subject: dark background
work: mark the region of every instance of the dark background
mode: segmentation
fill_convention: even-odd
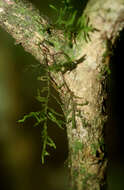
[[[124,84],[123,75],[124,77],[123,70],[124,58],[123,60],[124,50],[123,46],[124,42],[124,31],[123,29],[117,39],[113,48],[113,53],[111,57],[110,64],[111,74],[108,83],[108,104],[109,118],[108,122],[106,126],[106,138],[107,150],[109,159],[108,178],[109,188],[107,189],[114,190],[118,189],[120,190],[124,189],[124,179],[123,181],[124,175],[124,140],[123,142],[124,136],[123,137],[124,131],[124,123],[123,121],[124,117],[124,113],[123,109],[124,105],[124,89],[123,91]]]
[[[33,127],[34,120],[27,120],[23,127],[17,123],[17,120],[21,118],[26,113],[39,110],[41,105],[35,100],[36,90],[41,85],[36,81],[37,72],[32,68],[39,63],[30,54],[26,53],[20,45],[14,45],[14,41],[11,36],[1,29],[0,30],[0,190],[32,190],[36,189],[57,190],[68,190],[68,171],[64,164],[67,158],[67,151],[68,153],[66,130],[62,130],[51,123],[49,125],[49,133],[56,143],[58,149],[54,150],[50,150],[51,155],[46,160],[45,165],[41,165],[41,127]],[[109,186],[107,190],[120,190],[124,189],[124,176],[123,172],[124,168],[123,131],[123,109],[124,105],[123,78],[123,55],[124,31],[122,31],[120,37],[116,42],[114,49],[114,53],[111,59],[111,73],[108,88],[109,99],[108,103],[109,111],[109,120],[106,126],[106,136],[107,150],[109,158],[108,181]],[[53,11],[49,8],[48,4],[53,4],[59,6],[61,1],[47,0],[43,1],[39,0],[33,0],[37,8],[45,15],[53,19],[57,18]],[[55,107],[57,111],[61,112],[61,110],[51,98],[51,104]],[[52,93],[56,93],[54,89]]]

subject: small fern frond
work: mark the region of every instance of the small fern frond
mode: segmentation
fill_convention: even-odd
[[[61,119],[63,116],[63,115],[59,113],[51,107],[49,102],[50,100],[51,94],[50,85],[50,81],[51,79],[49,75],[48,69],[47,68],[46,76],[44,76],[40,79],[45,83],[45,86],[40,90],[41,89],[37,89],[37,95],[35,98],[41,105],[41,109],[40,111],[32,112],[28,113],[30,114],[24,115],[22,119],[18,120],[19,123],[23,123],[29,118],[34,118],[36,121],[34,125],[35,127],[41,125],[42,125],[42,151],[41,156],[42,164],[44,164],[45,157],[48,156],[49,156],[49,154],[47,150],[47,147],[56,148],[56,146],[54,142],[50,136],[48,134],[48,122],[51,121],[56,124],[59,128],[63,129],[63,125],[66,123]],[[61,104],[60,102],[55,95],[52,95],[59,105]]]

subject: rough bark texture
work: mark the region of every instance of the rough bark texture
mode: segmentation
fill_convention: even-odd
[[[90,37],[91,41],[87,43],[82,41],[77,42],[80,49],[75,49],[76,53],[77,59],[86,54],[86,59],[73,70],[64,74],[60,74],[54,75],[54,80],[60,85],[64,79],[65,86],[61,88],[60,93],[64,106],[64,112],[66,116],[68,114],[67,130],[69,149],[69,161],[68,166],[70,170],[71,184],[73,190],[99,190],[104,188],[106,184],[105,176],[107,165],[107,159],[105,154],[104,133],[104,125],[107,119],[107,113],[104,104],[107,98],[106,82],[108,74],[108,70],[111,46],[113,45],[120,31],[124,26],[124,0],[90,0],[87,5],[85,12],[88,16],[92,25],[97,29]],[[49,48],[49,54],[53,54],[58,51],[48,44],[44,46],[40,45],[43,42],[49,38],[56,39],[56,38],[60,39],[60,43],[63,43],[63,38],[61,32],[52,31],[52,37],[44,30],[46,26],[47,22],[30,4],[19,3],[18,1],[10,0],[0,0],[0,25],[12,35],[16,39],[17,43],[21,43],[25,50],[33,54],[42,64],[43,58],[43,54],[48,52]],[[72,122],[70,122],[70,118],[74,118]]]
[[[117,36],[119,32],[124,26],[124,2],[118,1],[90,1],[85,11],[90,18],[91,23],[98,29],[98,32],[94,32],[91,36],[91,42],[82,45],[80,51],[80,55],[86,54],[87,56],[86,60],[81,64],[73,71],[65,74],[65,78],[68,85],[71,90],[74,94],[83,100],[77,98],[75,102],[83,103],[88,102],[88,104],[80,107],[75,111],[75,115],[78,115],[80,109],[81,117],[76,116],[76,128],[73,130],[72,125],[68,125],[67,130],[68,138],[69,142],[70,158],[70,167],[72,180],[73,184],[72,183],[73,189],[84,190],[97,190],[102,189],[106,187],[106,178],[107,159],[105,154],[104,139],[104,125],[106,121],[107,117],[106,107],[104,107],[107,100],[107,91],[106,87],[107,75],[106,68],[109,67],[109,61],[110,55],[107,51],[109,52],[111,48],[110,46],[114,44],[114,41]],[[111,45],[106,45],[110,42]]]

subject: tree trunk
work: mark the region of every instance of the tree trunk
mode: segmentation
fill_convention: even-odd
[[[109,64],[113,46],[117,37],[124,26],[124,0],[89,0],[84,12],[89,18],[91,24],[96,30],[90,35],[91,41],[87,43],[80,39],[77,43],[75,50],[77,60],[86,55],[84,61],[77,65],[75,69],[62,73],[61,72],[52,75],[53,81],[59,85],[64,84],[59,91],[61,99],[64,105],[63,109],[67,123],[67,131],[69,150],[68,166],[70,170],[70,176],[72,189],[77,190],[102,190],[106,185],[106,179],[107,159],[104,138],[104,127],[107,120],[107,109],[106,105],[107,99],[107,81],[109,74]],[[46,42],[50,39],[51,41],[58,40],[60,44],[63,43],[63,35],[61,31],[56,31],[52,28],[51,31],[52,35],[49,35],[46,26],[49,22],[40,16],[37,10],[30,4],[20,2],[12,0],[0,0],[0,25],[12,35],[16,40],[16,42],[22,44],[26,51],[30,52],[41,63],[43,63],[43,54],[49,54],[49,60],[48,64],[52,65],[50,56],[60,52]],[[61,55],[59,53],[60,58],[61,60]]]

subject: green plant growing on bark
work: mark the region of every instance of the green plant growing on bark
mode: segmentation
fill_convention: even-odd
[[[41,89],[37,89],[37,94],[36,99],[41,105],[41,111],[31,112],[25,115],[24,116],[22,119],[18,120],[19,124],[20,123],[26,122],[24,121],[29,118],[34,118],[36,121],[34,125],[35,127],[41,125],[42,125],[42,148],[41,159],[43,165],[44,163],[44,158],[49,155],[48,150],[47,152],[47,147],[51,147],[55,149],[56,149],[56,146],[54,142],[50,136],[49,136],[47,128],[48,128],[48,122],[50,121],[56,124],[59,128],[63,129],[63,125],[66,123],[62,120],[63,115],[57,112],[49,105],[51,93],[50,83],[50,79],[49,72],[47,71],[45,76],[39,79],[42,80],[45,84],[45,86]],[[58,103],[58,101],[55,96],[51,96],[54,98]]]
[[[55,25],[53,26],[62,30],[64,29],[64,32],[66,40],[69,40],[70,46],[70,48],[73,44],[74,41],[76,44],[76,38],[79,38],[81,36],[87,43],[89,39],[90,41],[90,37],[89,33],[94,31],[95,30],[89,22],[89,17],[88,19],[87,15],[81,14],[79,17],[78,12],[77,8],[76,10],[72,2],[72,0],[64,0],[62,1],[63,5],[60,9],[57,9],[55,6],[51,5],[49,6],[55,11],[56,11],[58,18],[53,25]]]
[[[34,118],[36,121],[34,126],[37,126],[42,125],[42,151],[41,156],[42,164],[44,164],[44,158],[50,154],[47,150],[48,147],[56,148],[56,146],[54,142],[48,133],[48,121],[55,123],[58,127],[62,129],[65,124],[65,122],[70,123],[68,122],[72,122],[73,128],[75,128],[75,117],[81,117],[82,122],[84,122],[84,120],[80,114],[76,115],[75,114],[77,105],[73,106],[75,103],[73,99],[73,95],[71,91],[68,89],[68,93],[70,93],[70,97],[68,101],[72,101],[72,106],[70,110],[69,109],[69,114],[72,113],[69,121],[66,117],[64,122],[63,120],[63,115],[59,113],[49,105],[51,95],[61,107],[63,106],[61,102],[53,95],[52,96],[50,88],[51,82],[51,73],[54,72],[59,72],[63,75],[65,72],[70,71],[76,68],[78,64],[84,60],[85,59],[85,55],[76,61],[73,54],[74,52],[73,45],[75,44],[76,46],[76,38],[79,38],[81,34],[87,43],[89,39],[90,41],[90,32],[93,32],[95,30],[89,23],[89,19],[86,15],[82,14],[83,15],[77,16],[78,10],[75,10],[71,3],[71,0],[64,0],[63,3],[63,7],[58,10],[55,6],[51,5],[49,6],[58,13],[58,18],[55,23],[51,24],[48,24],[43,32],[47,32],[47,36],[51,35],[51,30],[54,28],[63,30],[64,34],[64,42],[68,46],[68,50],[65,51],[63,47],[59,46],[59,42],[54,40],[52,41],[48,39],[47,41],[45,40],[40,44],[39,45],[40,48],[44,50],[45,48],[44,55],[45,74],[44,76],[40,76],[40,80],[44,82],[46,84],[45,85],[42,89],[38,89],[36,98],[41,105],[42,109],[38,111],[34,112],[31,112],[25,115],[22,119],[18,120],[19,123],[23,123],[29,118]],[[60,61],[54,57],[57,55],[52,55],[53,62],[52,66],[47,63],[49,62],[47,53],[49,53],[49,51],[46,46],[46,44],[50,44],[48,45],[53,46],[58,50],[59,50],[57,54],[63,54],[64,60]],[[83,146],[80,142],[76,142],[75,147],[75,153],[80,150]],[[83,104],[80,106],[86,105],[89,103],[87,102]],[[62,85],[66,85],[64,80]],[[60,88],[59,85],[58,88]]]

